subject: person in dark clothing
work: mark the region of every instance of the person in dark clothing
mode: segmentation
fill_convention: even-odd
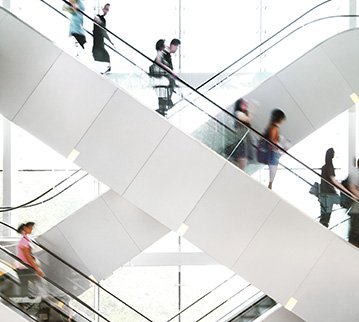
[[[234,126],[237,133],[237,145],[234,151],[232,156],[236,165],[241,169],[244,170],[247,164],[248,159],[254,159],[253,145],[253,141],[252,136],[250,132],[246,126],[249,126],[253,116],[253,112],[248,110],[248,104],[246,100],[241,98],[235,102],[234,109],[234,114],[243,124],[240,123],[236,120]]]
[[[352,168],[349,174],[349,189],[352,194],[355,201],[351,206],[350,211],[349,209],[350,223],[348,238],[349,236],[349,242],[359,248],[359,190],[359,158],[357,161],[356,167]]]
[[[105,47],[105,38],[112,44],[113,44],[105,30],[100,27],[106,28],[106,21],[105,17],[110,9],[110,5],[108,2],[102,9],[103,13],[102,15],[98,14],[94,19],[97,24],[94,24],[93,33],[93,46],[92,50],[93,56],[95,61],[107,63],[108,65],[105,73],[109,72],[111,69],[110,57]]]
[[[322,177],[320,185],[320,190],[319,199],[321,211],[320,219],[320,223],[328,228],[330,219],[334,204],[340,204],[340,196],[336,192],[335,186],[336,187],[341,189],[350,195],[352,195],[340,182],[336,180],[335,175],[335,171],[332,160],[333,160],[335,153],[333,148],[331,148],[326,151],[325,159],[325,163],[321,169],[321,173]]]
[[[170,90],[168,100],[168,106],[169,108],[173,106],[172,100],[171,99],[173,91],[176,86],[175,82],[175,78],[177,77],[173,70],[172,54],[176,53],[178,48],[181,43],[179,39],[173,38],[175,39],[172,39],[169,47],[167,46],[162,50],[160,52],[157,56],[156,58],[156,62],[162,66],[169,73],[166,75],[167,79],[168,77]]]

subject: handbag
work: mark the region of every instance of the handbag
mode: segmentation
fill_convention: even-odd
[[[262,138],[258,141],[257,146],[257,161],[260,163],[265,164],[269,164],[270,149],[270,145],[269,144],[265,139]]]

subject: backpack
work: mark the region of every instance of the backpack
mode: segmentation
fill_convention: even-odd
[[[311,187],[309,191],[309,193],[315,195],[313,196],[319,197],[320,191],[320,184],[317,182],[315,182]]]
[[[344,208],[348,209],[352,206],[353,202],[353,200],[345,194],[342,192],[340,192],[340,206]],[[346,179],[341,182],[344,187],[349,190],[349,177],[346,178]]]

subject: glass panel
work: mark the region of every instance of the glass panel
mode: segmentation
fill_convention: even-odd
[[[237,98],[245,95],[273,74],[277,72],[289,64],[326,39],[344,30],[349,29],[350,23],[349,12],[347,2],[344,6],[342,1],[335,0],[313,4],[313,10],[280,32],[280,28],[272,23],[285,15],[278,15],[278,10],[273,11],[273,6],[279,4],[270,2],[263,13],[263,31],[265,34],[262,44],[256,47],[237,56],[237,60],[227,68],[223,68],[221,73],[215,77],[210,81],[196,87],[198,89],[218,104],[224,107],[234,102]],[[300,11],[303,14],[312,7],[308,6],[307,10],[303,9],[295,13],[297,18]],[[293,3],[293,7],[297,6]],[[358,16],[356,20],[358,23]]]
[[[39,263],[47,278],[57,285],[61,285],[62,289],[73,296],[78,298],[82,303],[79,307],[76,301],[74,305],[79,309],[85,304],[88,309],[96,310],[105,318],[111,321],[124,321],[125,318],[131,317],[132,321],[146,321],[147,319],[141,315],[141,313],[135,311],[118,298],[99,286],[83,273],[79,271],[67,264],[39,246],[33,250],[35,256]],[[0,241],[1,245],[6,248],[7,252],[15,256],[18,241],[20,237],[9,237]],[[1,223],[3,233],[6,236],[14,235],[13,228]]]
[[[21,264],[19,260],[9,252],[1,248],[0,251],[0,265],[2,274],[1,277],[2,280],[0,292],[1,297],[22,311],[30,315],[34,315],[40,322],[42,316],[47,315],[60,320],[63,318],[73,317],[75,321],[94,321],[97,316],[96,312],[91,309],[72,296],[68,294],[56,285],[51,282],[46,278],[41,278],[35,274],[32,270],[14,269]]]

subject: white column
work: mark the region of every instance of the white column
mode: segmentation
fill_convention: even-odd
[[[357,138],[358,133],[357,128],[357,110],[356,105],[357,105],[358,107],[358,102],[357,104],[353,106],[353,107],[349,109],[348,115],[349,119],[348,123],[348,156],[349,170],[353,165],[353,160],[358,158],[357,151],[356,152]],[[350,14],[356,14],[357,10],[356,5],[357,0],[349,0]],[[356,23],[356,18],[350,18],[350,28],[355,28],[357,24]],[[359,97],[359,93],[355,93],[358,95]]]
[[[11,150],[11,124],[7,119],[3,118],[3,177],[3,205],[8,206],[12,204],[12,173]],[[2,221],[7,222],[5,223],[11,224],[11,212],[2,212]]]

